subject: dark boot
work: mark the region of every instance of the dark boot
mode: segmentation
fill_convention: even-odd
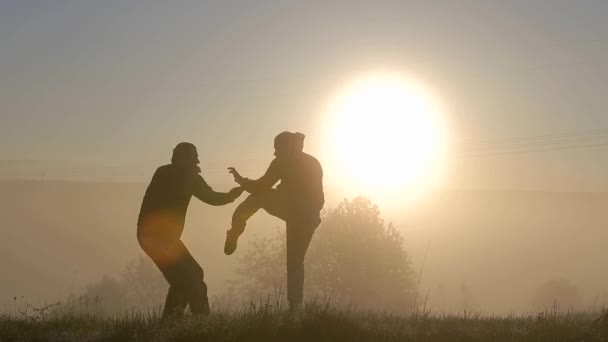
[[[224,252],[226,255],[230,255],[234,253],[237,247],[238,239],[243,232],[243,230],[233,228],[229,230],[228,230],[226,234],[225,246],[224,247]]]

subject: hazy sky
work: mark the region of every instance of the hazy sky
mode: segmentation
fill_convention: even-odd
[[[185,139],[197,144],[209,177],[226,178],[223,172],[227,163],[260,173],[272,157],[272,137],[283,129],[307,132],[307,151],[320,153],[320,133],[324,107],[339,88],[359,74],[378,69],[388,69],[409,75],[432,91],[442,103],[452,139],[458,141],[496,139],[608,128],[608,1],[342,1],[119,1],[61,0],[49,1],[5,0],[0,2],[0,177],[43,176],[70,178],[147,179],[153,165],[168,160],[172,146]],[[457,161],[451,164],[450,185],[456,187],[608,190],[608,147]]]

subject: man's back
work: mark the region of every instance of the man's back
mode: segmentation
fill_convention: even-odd
[[[277,189],[284,192],[290,196],[293,196],[294,200],[299,206],[303,206],[315,210],[321,210],[324,204],[324,196],[322,179],[323,177],[323,171],[320,163],[316,158],[308,154],[302,152],[300,157],[295,159],[279,161],[279,170],[281,182]]]
[[[143,224],[146,219],[151,216],[157,214],[166,214],[176,221],[174,222],[183,227],[187,210],[192,194],[189,184],[194,176],[193,171],[169,164],[159,167],[156,171],[146,191],[141,208],[138,221],[138,225]]]

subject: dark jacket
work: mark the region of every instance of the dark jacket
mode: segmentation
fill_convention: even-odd
[[[282,182],[276,188],[292,206],[299,211],[312,212],[319,212],[322,208],[325,202],[322,182],[323,172],[321,165],[317,159],[301,151],[301,155],[297,158],[285,160],[274,159],[271,163],[265,174],[260,178],[256,180],[252,180],[246,179],[242,185],[243,189],[251,193],[254,193],[271,189],[278,181]]]
[[[197,170],[191,169],[180,168],[172,164],[158,167],[147,189],[142,203],[138,221],[138,226],[144,224],[149,218],[154,217],[161,216],[171,222],[173,228],[167,227],[167,229],[177,229],[180,236],[184,226],[187,209],[192,196],[194,196],[205,203],[216,206],[223,205],[233,202],[235,200],[227,193],[215,192],[204,180]]]

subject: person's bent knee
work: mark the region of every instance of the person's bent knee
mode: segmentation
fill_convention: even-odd
[[[234,212],[232,216],[232,228],[238,231],[244,230],[247,220],[258,210],[262,207],[263,199],[263,194],[256,193],[250,195],[241,203],[237,207]]]
[[[191,271],[190,271],[194,281],[198,283],[204,283],[204,272],[203,268],[199,265],[197,264],[193,264],[192,267]]]
[[[143,234],[138,234],[137,237],[138,242],[143,251],[154,260],[156,260],[156,256],[158,248],[158,242],[154,239],[147,236]]]
[[[236,211],[249,209],[252,208],[258,209],[262,207],[264,200],[268,195],[266,194],[269,192],[258,192],[256,193],[250,194],[246,199],[237,206]]]

